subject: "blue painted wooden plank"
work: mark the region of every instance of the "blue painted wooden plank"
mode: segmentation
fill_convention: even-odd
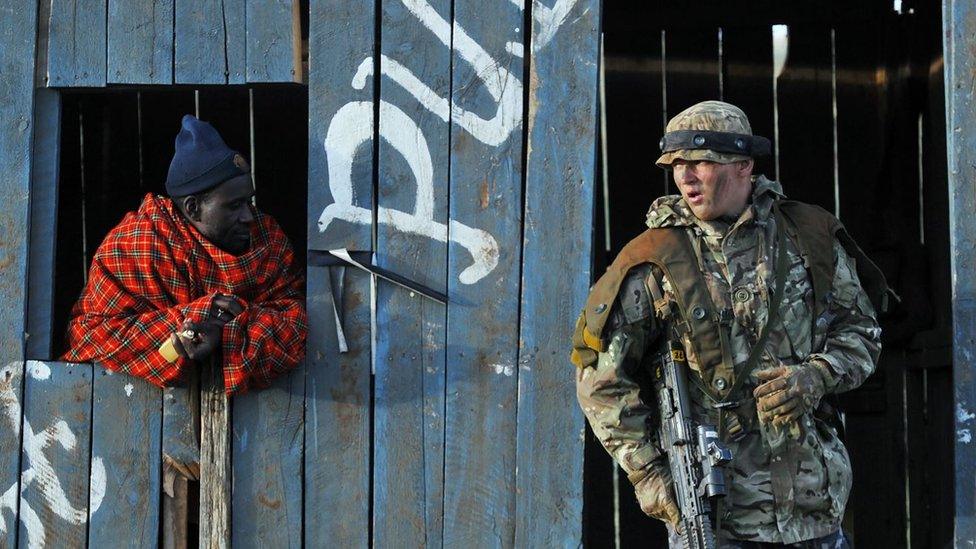
[[[226,44],[227,84],[244,84],[246,80],[246,61],[247,43],[246,22],[246,0],[223,0],[226,37]]]
[[[222,0],[200,0],[192,2],[177,1],[175,7],[174,68],[174,83],[183,84],[223,84],[227,82],[227,37],[224,22],[224,6]]]
[[[90,454],[92,395],[92,365],[29,361],[26,366],[22,447],[18,547],[78,547],[87,544],[86,528],[90,516],[95,517],[102,505],[106,487],[106,472],[104,458]]]
[[[34,359],[51,359],[53,299],[57,227],[58,183],[60,160],[61,97],[58,91],[38,87],[35,94],[31,179],[31,196],[28,297],[29,308],[27,318],[27,357]]]
[[[108,5],[107,44],[107,79],[109,83],[138,84],[171,84],[173,76],[173,58],[174,0],[109,0]]]
[[[302,547],[302,478],[304,430],[305,367],[301,364],[293,372],[276,380],[269,388],[235,397],[233,404],[233,444],[232,541],[233,547]]]
[[[443,305],[386,282],[377,283],[377,304],[374,409],[373,544],[378,547],[393,546],[440,547],[443,527],[443,476],[446,309]],[[402,1],[383,2],[379,122],[377,264],[441,292],[446,292],[449,122],[423,104],[403,86],[398,66],[429,86],[436,97],[450,97],[450,50]],[[440,0],[429,3],[430,9],[446,22],[451,16],[451,1]]]
[[[168,474],[178,474],[191,480],[198,480],[200,465],[198,383],[196,379],[194,382],[184,386],[170,387],[163,390],[162,449],[162,460],[164,468],[164,482]]]
[[[60,0],[51,2],[49,29],[48,60],[48,85],[56,87],[103,87],[106,81],[106,0]]]
[[[566,349],[569,335],[591,280],[592,236],[594,201],[600,14],[599,0],[582,0],[545,6],[535,2],[533,9],[532,34],[533,51],[530,69],[527,159],[519,349],[518,429],[516,495],[517,521],[515,547],[578,547],[582,545],[584,420],[575,402],[575,387]],[[548,44],[538,45],[544,37],[550,37]]]
[[[273,2],[262,0],[247,0],[245,10],[247,19],[246,30],[246,77],[248,82],[302,82],[300,9],[299,0],[280,0]]]
[[[4,177],[0,178],[0,196],[4,197],[4,207],[0,209],[0,301],[0,325],[5,328],[0,334],[0,365],[23,360],[25,348],[24,338],[27,277],[27,253],[29,222],[29,195],[31,171],[31,151],[33,127],[35,26],[36,8],[21,9],[12,5],[0,6],[0,65],[3,75],[0,79],[0,93],[4,107],[0,112],[0,163],[4,168]]]
[[[370,276],[356,270],[346,269],[342,295],[342,324],[349,351],[340,354],[332,301],[333,290],[328,267],[309,267],[307,282],[307,306],[309,322],[307,350],[306,405],[305,478],[304,541],[307,546],[365,547],[369,545],[370,412],[371,404],[370,355]]]
[[[955,413],[955,546],[962,547],[971,544],[976,537],[976,443],[972,440],[976,427],[976,383],[972,377],[976,367],[976,294],[976,237],[976,180],[973,176],[973,167],[976,163],[976,91],[973,87],[973,76],[976,72],[976,52],[972,47],[976,24],[976,6],[964,0],[947,0],[943,5],[944,29],[946,117],[949,187],[949,213],[953,308],[953,373]]]
[[[308,248],[322,250],[343,247],[353,250],[372,250],[373,196],[373,157],[372,138],[374,134],[372,68],[375,44],[374,35],[376,8],[375,0],[310,0],[309,63]]]
[[[0,545],[7,547],[16,547],[17,521],[21,455],[21,438],[23,410],[23,383],[24,363],[20,361],[12,361],[3,365],[0,371],[0,434],[0,498]]]
[[[482,2],[459,0],[454,5],[450,198],[449,292],[447,349],[444,547],[513,546],[515,537],[516,413],[520,250],[521,246],[523,70],[524,19],[521,2]],[[437,25],[438,33],[446,33],[449,25]]]
[[[89,528],[88,542],[91,547],[118,546],[122,539],[130,547],[153,547],[158,544],[160,495],[162,396],[161,391],[144,380],[113,372],[96,363],[94,367],[92,424],[92,455],[101,458],[105,466],[104,498],[99,512],[93,514]]]

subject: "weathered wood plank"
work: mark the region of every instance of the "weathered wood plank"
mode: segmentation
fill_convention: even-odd
[[[247,49],[246,12],[247,8],[246,0],[223,0],[223,10],[226,35],[225,39],[226,51],[226,75],[228,84],[244,84],[246,80]]]
[[[55,87],[103,87],[106,82],[106,0],[65,0],[51,2],[49,29],[48,60],[48,85]],[[25,50],[17,49],[18,54],[24,55]],[[32,13],[32,8],[19,11]],[[24,30],[33,31],[33,24]]]
[[[174,0],[109,0],[108,5],[107,44],[107,79],[109,83],[138,84],[171,84],[173,76],[173,58]]]
[[[248,393],[234,398],[233,407],[233,444],[232,543],[233,547],[302,547],[302,469],[303,465],[305,369],[301,364],[293,372],[276,380],[270,388]]]
[[[343,247],[353,250],[372,250],[373,196],[373,171],[374,163],[372,141],[375,131],[372,81],[375,40],[374,33],[376,9],[376,0],[311,0],[310,5],[309,68],[308,248],[322,250]]]
[[[274,2],[255,0],[246,0],[246,82],[302,82],[300,4],[299,0],[281,0]]]
[[[973,87],[973,76],[976,72],[976,54],[973,50],[973,36],[976,31],[976,6],[964,0],[949,0],[943,3],[945,66],[945,84],[947,119],[950,245],[952,261],[953,368],[952,375],[956,419],[955,424],[955,544],[960,547],[976,538],[976,446],[971,439],[976,426],[976,384],[972,378],[976,367],[976,277],[976,215],[976,181],[972,170],[976,163],[976,91]]]
[[[3,434],[0,438],[0,486],[2,496],[0,500],[0,511],[4,517],[0,524],[0,543],[5,547],[16,547],[19,484],[20,478],[23,386],[24,363],[20,361],[12,361],[5,364],[0,372],[0,428]],[[10,522],[6,522],[6,518],[10,518]]]
[[[174,68],[174,83],[183,84],[223,84],[227,82],[227,36],[224,23],[225,7],[222,0],[200,0],[195,2],[177,1],[175,7]]]
[[[370,412],[371,406],[370,354],[370,276],[353,269],[346,269],[343,291],[333,291],[328,267],[308,267],[307,306],[309,322],[307,350],[306,404],[308,429],[306,434],[304,491],[305,495],[305,545],[311,547],[322,544],[324,539],[338,547],[364,547],[369,545]],[[349,351],[340,355],[332,299],[334,293],[341,296],[342,325]]]
[[[834,180],[832,62],[830,28],[818,25],[798,25],[789,27],[789,54],[783,71],[777,80],[779,139],[779,179],[788,198],[818,205],[833,213],[835,205]]]
[[[189,519],[188,481],[199,480],[200,470],[199,403],[198,399],[199,379],[197,375],[192,375],[186,386],[166,388],[163,392],[162,447],[162,481],[163,485],[161,538],[163,546],[169,548],[187,548],[188,523]]]
[[[213,357],[201,366],[200,417],[201,432],[200,456],[199,542],[200,547],[212,549],[225,549],[231,546],[231,483],[232,479],[231,462],[232,452],[230,439],[231,403],[224,390],[223,375],[220,357]]]
[[[157,545],[159,536],[162,398],[161,390],[141,379],[115,373],[96,364],[94,370],[92,425],[92,455],[101,458],[105,465],[105,497],[100,511],[92,516],[87,543],[92,547],[105,547],[119,544],[121,540],[134,547],[153,547]]]
[[[58,91],[38,87],[35,94],[31,179],[31,226],[30,230],[27,331],[27,356],[33,359],[51,359],[52,341],[57,223],[58,189],[60,158],[61,97]]]
[[[521,252],[523,67],[522,53],[525,33],[522,3],[457,1],[454,10],[452,97],[452,121],[456,122],[451,138],[449,288],[447,356],[444,540],[445,547],[511,546],[515,539],[515,466],[519,285],[519,261]]]
[[[0,365],[23,360],[25,348],[24,336],[29,217],[29,195],[31,180],[31,151],[33,130],[35,25],[36,9],[20,9],[12,5],[0,6],[0,65],[3,75],[0,79],[0,95],[5,105],[0,114],[0,162],[4,167],[4,177],[0,179],[0,196],[4,196],[4,206],[0,211],[0,276],[0,325],[5,327],[0,336]]]
[[[575,386],[566,351],[566,334],[571,333],[580,306],[585,300],[591,279],[592,239],[588,238],[593,221],[596,141],[600,4],[595,0],[577,2],[567,14],[552,19],[533,16],[532,43],[538,42],[545,34],[553,34],[548,46],[533,51],[530,67],[525,199],[519,351],[516,483],[516,546],[578,547],[582,545],[584,422],[580,408],[570,405],[575,399]]]
[[[377,306],[374,405],[373,546],[441,547],[443,512],[444,397],[446,313],[444,305],[380,280],[377,287]],[[378,221],[376,263],[441,292],[446,292],[447,250],[446,240],[412,232],[407,224],[396,221],[386,212],[412,213],[447,235],[449,123],[418,101],[388,73],[393,63],[399,64],[431,88],[433,95],[450,96],[451,52],[402,2],[383,2],[382,19],[382,62],[385,75],[380,81]],[[441,19],[450,20],[451,1],[441,0],[428,3]]]
[[[22,440],[21,481],[18,540],[19,547],[76,547],[85,546],[87,522],[101,507],[106,487],[106,470],[102,456],[91,457],[90,450],[92,391],[92,368],[90,364],[73,364],[53,362],[28,361],[26,370]]]

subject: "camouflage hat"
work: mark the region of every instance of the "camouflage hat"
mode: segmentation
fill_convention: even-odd
[[[690,160],[704,160],[722,163],[730,163],[769,153],[769,140],[759,136],[753,136],[751,126],[745,113],[736,106],[720,101],[704,101],[692,106],[673,117],[667,125],[665,134],[660,143],[662,154],[656,161],[656,166],[667,169],[675,159]]]

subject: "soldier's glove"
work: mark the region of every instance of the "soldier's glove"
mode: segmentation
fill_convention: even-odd
[[[761,383],[754,391],[759,419],[764,424],[771,424],[775,427],[786,425],[802,417],[806,412],[814,410],[818,405],[825,392],[824,367],[816,364],[807,363],[799,365],[784,366],[758,371],[757,375]]]
[[[675,528],[679,528],[680,514],[673,492],[673,481],[669,467],[665,463],[657,462],[652,462],[647,469],[642,470],[629,476],[634,485],[636,495],[642,511],[652,518],[671,523]]]

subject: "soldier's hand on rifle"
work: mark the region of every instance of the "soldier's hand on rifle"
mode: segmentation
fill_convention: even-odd
[[[680,514],[672,488],[673,482],[669,467],[658,463],[652,463],[644,476],[634,483],[636,495],[642,511],[650,517],[670,523],[676,528],[680,528]]]
[[[819,366],[810,363],[790,366],[782,366],[756,372],[761,384],[753,391],[757,402],[757,410],[760,421],[778,427],[795,421],[807,412],[816,408],[825,391],[824,375]]]
[[[183,357],[196,361],[202,360],[210,356],[220,346],[222,330],[224,323],[216,320],[208,320],[201,323],[197,323],[189,321],[184,321],[181,331],[170,336],[177,354]]]

